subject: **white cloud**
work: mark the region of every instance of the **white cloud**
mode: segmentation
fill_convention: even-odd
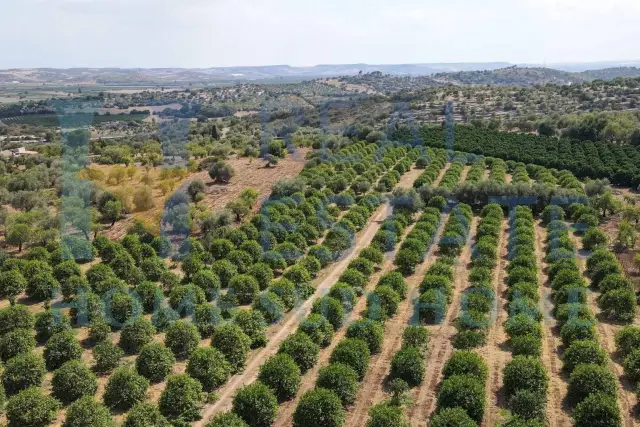
[[[640,51],[634,43],[640,35],[640,2],[632,0],[463,0],[302,0],[22,0],[3,6],[3,24],[0,28],[0,38],[13,41],[3,46],[0,67],[67,66],[93,66],[156,67],[173,66],[195,67],[275,64],[310,65],[321,63],[469,62],[473,61],[548,62],[587,61],[614,59],[640,59]]]

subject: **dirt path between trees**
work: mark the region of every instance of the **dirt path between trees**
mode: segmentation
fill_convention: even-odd
[[[506,273],[505,268],[508,261],[508,235],[509,231],[508,220],[504,219],[498,242],[498,262],[495,269],[492,285],[495,292],[495,301],[493,317],[493,322],[489,330],[487,338],[487,344],[478,351],[489,367],[489,373],[486,385],[486,393],[488,405],[482,425],[484,427],[493,427],[500,419],[500,410],[506,407],[505,397],[502,391],[502,370],[511,359],[511,353],[506,349],[508,337],[504,329],[504,323],[508,317],[508,305],[505,280]]]
[[[442,377],[441,372],[444,364],[449,358],[453,351],[452,340],[457,330],[454,326],[454,321],[458,316],[460,309],[461,292],[467,287],[468,279],[468,265],[471,260],[471,248],[478,223],[478,217],[474,217],[470,229],[468,240],[454,268],[454,289],[452,301],[449,305],[443,323],[439,325],[428,326],[430,338],[429,347],[430,351],[427,357],[425,378],[421,387],[413,392],[413,406],[406,409],[407,415],[411,426],[424,426],[435,409],[437,393],[437,387]]]
[[[567,388],[567,375],[562,369],[563,365],[561,358],[563,349],[556,320],[553,314],[554,306],[552,292],[546,271],[548,265],[545,260],[545,246],[547,231],[539,222],[535,224],[535,249],[538,267],[540,271],[539,279],[540,299],[539,306],[543,316],[542,325],[543,334],[542,343],[542,361],[549,377],[548,399],[546,412],[548,425],[552,427],[570,427],[572,424],[570,407],[566,404]]]

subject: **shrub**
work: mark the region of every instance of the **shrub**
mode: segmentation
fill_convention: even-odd
[[[611,274],[602,280],[599,285],[599,289],[601,293],[607,293],[614,290],[625,289],[633,289],[633,284],[627,279],[623,275],[617,274]]]
[[[571,401],[575,404],[582,401],[591,394],[596,393],[601,393],[615,398],[617,395],[617,379],[606,367],[595,365],[579,365],[572,372],[569,380],[568,389],[568,395]]]
[[[370,360],[370,352],[366,342],[360,339],[352,338],[347,338],[337,344],[330,357],[330,363],[343,363],[353,368],[361,381],[363,379]]]
[[[528,390],[537,393],[546,393],[548,381],[547,373],[539,359],[533,357],[523,356],[515,356],[507,365],[503,371],[503,382],[506,396],[510,397],[515,394],[518,390]]]
[[[67,410],[65,420],[61,427],[111,427],[116,426],[111,416],[108,409],[103,405],[95,400],[92,396],[86,396],[73,403]]]
[[[451,408],[446,408],[438,410],[432,417],[429,424],[430,427],[477,427],[477,423],[469,416],[465,410],[459,407],[453,407]]]
[[[420,286],[420,292],[423,293],[429,290],[437,290],[443,293],[447,298],[447,302],[449,302],[451,298],[452,294],[452,289],[450,279],[444,276],[433,275],[427,274],[423,279]]]
[[[301,377],[300,369],[289,355],[285,354],[278,354],[271,357],[261,366],[258,380],[272,389],[279,402],[281,402],[294,398],[300,385]]]
[[[184,374],[168,376],[166,388],[161,394],[158,407],[162,415],[171,420],[192,421],[200,419],[200,412],[202,408],[203,398],[202,386],[198,381]]]
[[[369,319],[363,319],[350,324],[347,330],[346,335],[347,338],[357,338],[361,339],[367,343],[370,353],[375,354],[379,352],[381,348],[384,336],[384,329],[380,323]]]
[[[327,389],[332,391],[339,397],[343,405],[347,406],[354,403],[356,398],[359,386],[358,377],[357,373],[350,366],[340,363],[332,363],[327,366],[320,369],[316,383],[316,387]]]
[[[28,330],[33,328],[34,324],[34,317],[26,306],[19,304],[17,304],[0,310],[0,335],[3,335],[15,329],[24,329]]]
[[[424,357],[418,348],[414,347],[404,347],[394,355],[391,361],[391,365],[390,378],[395,379],[403,379],[409,386],[414,387],[419,385],[423,380],[425,372]]]
[[[18,270],[8,270],[0,273],[0,298],[7,299],[14,303],[16,297],[26,289],[27,285],[27,281]]]
[[[223,413],[220,413],[211,418],[209,422],[205,427],[249,427],[242,418],[241,418],[236,414],[232,412],[227,412]]]
[[[143,346],[148,343],[151,342],[155,333],[155,327],[149,321],[141,317],[128,322],[124,327],[121,332],[119,344],[127,354],[137,354]]]
[[[284,273],[283,277],[293,283],[296,287],[302,285],[300,284],[305,284],[310,283],[312,279],[310,274],[301,264],[296,264],[290,268]]]
[[[605,246],[609,243],[606,235],[603,231],[595,227],[593,227],[588,229],[583,237],[582,241],[584,249],[590,251],[595,249],[601,246]]]
[[[37,313],[35,323],[36,335],[39,341],[43,342],[49,339],[54,334],[71,329],[71,322],[69,316],[59,310],[46,309],[46,311]]]
[[[331,391],[323,388],[317,388],[307,392],[302,396],[294,414],[293,427],[340,427],[344,425],[345,419],[345,411],[339,397]]]
[[[514,337],[511,341],[512,352],[514,356],[518,355],[539,357],[541,355],[542,347],[541,341],[538,337],[529,335],[523,335],[525,336]]]
[[[527,420],[537,419],[538,420],[544,420],[546,407],[546,394],[522,389],[524,390],[518,390],[509,400],[509,406],[513,414]]]
[[[250,304],[259,293],[259,285],[257,280],[253,276],[242,274],[234,276],[229,283],[230,292],[235,292],[236,298],[240,304]]]
[[[171,427],[171,425],[167,419],[161,414],[156,404],[146,402],[136,403],[128,413],[125,421],[122,427],[145,427],[149,426],[158,427]]]
[[[565,351],[563,356],[564,368],[571,373],[579,364],[591,364],[598,365],[603,367],[607,365],[607,354],[600,346],[598,342],[588,340],[586,341],[575,341]]]
[[[401,273],[405,275],[409,275],[414,273],[416,265],[422,261],[423,257],[423,253],[420,252],[413,249],[403,248],[398,251],[394,260],[394,265],[396,265]]]
[[[193,275],[192,280],[193,284],[202,289],[205,293],[208,300],[211,301],[217,297],[219,293],[221,287],[221,283],[220,279],[213,271],[209,270],[200,270]]]
[[[482,357],[476,353],[469,351],[459,351],[454,353],[446,363],[442,371],[443,376],[445,379],[457,375],[469,375],[482,381],[486,381],[488,373],[488,369]]]
[[[45,427],[50,425],[54,420],[60,407],[59,402],[50,396],[43,395],[41,389],[37,387],[33,387],[22,391],[9,399],[6,408],[6,412],[8,423],[8,427]]]
[[[540,323],[535,319],[525,314],[519,314],[509,318],[505,324],[505,330],[509,337],[513,339],[514,338],[529,335],[541,338],[542,336],[542,331]]]
[[[437,406],[439,409],[460,407],[465,410],[470,417],[477,422],[480,423],[483,417],[485,405],[484,384],[474,377],[464,376],[454,376],[447,379],[442,382],[438,393]]]
[[[175,362],[175,358],[172,352],[162,344],[157,342],[151,342],[142,347],[140,354],[136,360],[136,369],[139,374],[147,378],[150,382],[155,383],[163,381],[166,376],[170,373]]]
[[[297,297],[296,292],[296,288],[293,282],[285,278],[283,278],[273,282],[268,291],[275,293],[280,299],[283,303],[285,308],[288,311],[295,307]]]
[[[603,313],[610,319],[622,322],[631,322],[635,317],[637,309],[636,295],[632,289],[616,289],[601,295],[599,299],[599,303]]]
[[[596,426],[611,427],[622,427],[622,422],[620,412],[615,398],[604,394],[592,394],[576,406],[573,412],[574,424],[575,427],[592,427]]]
[[[355,302],[357,297],[355,289],[346,283],[339,282],[334,285],[331,288],[328,295],[329,297],[334,298],[342,303],[343,309],[348,312],[352,310],[355,305]]]
[[[44,360],[40,356],[29,353],[23,355],[17,356],[9,360],[6,364],[2,373],[2,384],[7,394],[12,395],[17,393],[30,387],[39,387],[44,377],[46,372]]]
[[[640,378],[640,349],[634,349],[629,355],[625,357],[623,364],[625,375],[636,383]]]
[[[201,304],[195,307],[194,323],[199,333],[203,338],[210,337],[216,327],[222,320],[220,309],[212,305],[205,303],[206,304]]]
[[[407,326],[403,332],[402,339],[402,347],[415,347],[422,351],[425,351],[428,343],[429,343],[429,332],[426,328],[419,326]]]
[[[366,284],[367,280],[366,276],[360,272],[351,268],[349,268],[343,272],[339,279],[340,282],[346,283],[355,288],[362,288]]]
[[[402,298],[406,297],[407,290],[407,286],[405,282],[404,277],[398,272],[394,271],[386,274],[381,277],[378,283],[378,286],[387,286],[391,288]]]
[[[409,423],[404,415],[402,407],[384,403],[373,406],[369,411],[369,420],[366,425],[366,427],[383,427],[387,426],[404,427],[410,427]]]
[[[597,340],[595,329],[593,324],[594,323],[574,318],[570,318],[561,328],[560,333],[564,346],[569,347],[574,342],[580,340]]]
[[[44,350],[44,356],[47,368],[47,369],[52,370],[56,369],[66,362],[72,360],[81,358],[83,350],[80,344],[76,339],[74,335],[71,331],[65,331],[53,335],[46,344]]]
[[[300,325],[298,330],[308,335],[314,343],[321,347],[325,347],[330,344],[334,333],[334,329],[330,322],[323,316],[316,313],[311,313]]]
[[[260,290],[265,290],[269,285],[274,278],[274,274],[272,269],[265,263],[259,263],[255,264],[248,269],[247,274],[253,276],[257,280]]]
[[[211,266],[212,271],[219,277],[221,284],[221,288],[227,288],[231,280],[234,276],[238,274],[238,270],[235,265],[226,259],[222,259],[214,262]]]
[[[640,327],[630,326],[626,326],[616,333],[615,339],[617,351],[620,353],[622,357],[626,357],[629,354],[634,350],[640,347]]]
[[[313,302],[312,313],[323,315],[331,324],[336,331],[341,328],[344,317],[344,312],[341,302],[333,298],[326,296]]]
[[[201,338],[196,327],[191,323],[183,321],[177,321],[168,327],[165,336],[165,344],[173,353],[177,358],[187,358],[199,344]]]
[[[193,315],[196,306],[207,302],[206,294],[202,289],[194,285],[190,284],[191,285],[176,286],[171,292],[169,299],[169,305],[182,316]]]
[[[547,205],[544,209],[542,213],[542,218],[543,224],[547,225],[553,221],[563,221],[565,217],[565,213],[562,207],[557,205]]]
[[[238,325],[251,340],[251,348],[257,348],[265,346],[267,342],[266,331],[266,322],[263,315],[260,311],[249,309],[251,310],[238,310],[234,318],[234,323]]]
[[[114,409],[126,410],[130,409],[133,405],[144,400],[149,386],[149,381],[142,376],[136,373],[133,369],[126,367],[116,369],[109,379],[106,385],[103,400],[107,406]]]
[[[152,319],[153,325],[157,330],[159,332],[164,332],[172,324],[176,321],[180,319],[179,315],[176,311],[169,307],[161,307],[154,312]]]
[[[224,384],[231,375],[232,367],[221,352],[214,348],[197,348],[192,354],[187,365],[186,372],[192,377],[198,380],[206,391],[211,391]]]
[[[394,316],[397,311],[398,306],[400,302],[400,296],[391,288],[387,286],[377,286],[373,293],[369,294],[367,300],[367,315],[370,319],[379,320],[384,320]]]
[[[304,373],[316,364],[319,356],[320,347],[310,339],[311,338],[304,333],[298,332],[289,336],[280,344],[279,353],[290,355],[300,369],[302,373]]]
[[[93,319],[89,325],[89,339],[92,343],[96,344],[101,342],[107,339],[111,331],[111,327],[102,317],[98,317]]]
[[[218,327],[213,336],[211,342],[212,347],[213,347],[222,353],[230,364],[234,374],[242,371],[244,367],[247,355],[250,349],[251,340],[242,330],[239,326],[231,324]]]
[[[118,366],[120,360],[124,354],[123,350],[114,344],[108,341],[104,341],[93,348],[93,355],[95,362],[95,370],[102,373],[110,371],[114,369]]]
[[[277,400],[272,391],[265,385],[259,381],[257,381],[239,390],[233,398],[233,411],[238,415],[251,427],[269,427],[275,419],[278,407]]]
[[[371,246],[364,249],[359,253],[359,256],[368,260],[375,264],[381,264],[384,259],[384,255],[380,250],[376,248]]]
[[[0,337],[0,358],[2,361],[6,361],[11,358],[21,354],[29,353],[36,347],[36,341],[31,331],[23,329],[15,329]]]
[[[278,321],[283,317],[285,308],[284,304],[278,295],[273,292],[269,292],[258,295],[253,304],[253,309],[262,313],[265,319],[269,323],[274,323]]]
[[[53,373],[52,383],[52,393],[57,399],[66,404],[70,403],[84,396],[93,396],[97,389],[97,380],[95,375],[86,367],[82,361],[74,360],[65,363]]]

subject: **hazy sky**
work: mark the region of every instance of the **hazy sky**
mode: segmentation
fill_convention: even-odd
[[[2,0],[0,68],[23,67],[196,67],[281,64],[300,65],[351,63],[383,64],[388,63],[470,62],[505,61],[515,63],[581,62],[607,60],[640,59],[640,0],[256,0]]]

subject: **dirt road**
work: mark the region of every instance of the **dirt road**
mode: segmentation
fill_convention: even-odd
[[[540,286],[540,308],[543,316],[542,325],[543,329],[542,348],[542,361],[549,377],[549,384],[546,414],[549,427],[568,427],[572,426],[571,409],[565,402],[568,386],[566,373],[562,370],[563,364],[561,360],[563,349],[556,320],[553,315],[554,305],[552,297],[552,292],[546,271],[548,265],[545,260],[545,243],[547,236],[547,230],[538,222],[535,226],[535,249],[538,267],[540,272],[539,276]]]
[[[507,218],[503,222],[498,242],[498,262],[494,272],[492,284],[496,295],[495,300],[493,322],[488,332],[487,343],[484,347],[480,348],[478,352],[486,362],[489,368],[489,372],[486,387],[486,391],[488,406],[481,426],[492,427],[500,420],[501,409],[507,407],[502,390],[502,372],[504,367],[511,359],[511,354],[506,347],[508,339],[504,329],[504,324],[508,316],[508,302],[506,297],[505,270],[508,259],[508,252],[507,248],[509,228]]]

